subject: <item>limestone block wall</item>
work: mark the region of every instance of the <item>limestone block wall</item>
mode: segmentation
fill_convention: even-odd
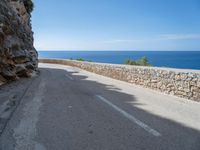
[[[40,62],[44,63],[48,63],[61,64],[77,67],[91,72],[105,76],[124,81],[152,89],[168,94],[174,95],[176,96],[185,98],[196,101],[200,101],[200,71],[196,70],[192,70],[176,69],[169,68],[147,67],[123,65],[108,64],[102,63],[84,62],[71,60],[51,59],[40,59]]]

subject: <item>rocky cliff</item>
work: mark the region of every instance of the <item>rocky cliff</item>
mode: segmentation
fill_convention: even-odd
[[[27,1],[31,2],[29,1],[31,0],[0,0],[0,85],[8,81],[15,80],[21,77],[29,77],[37,68],[38,61],[37,57],[37,53],[34,47],[33,46],[33,34],[31,26],[30,19],[31,17],[30,12],[27,6]]]

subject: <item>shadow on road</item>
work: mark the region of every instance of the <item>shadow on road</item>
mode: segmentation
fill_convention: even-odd
[[[48,68],[40,68],[41,72],[39,78],[45,78],[49,81],[46,87],[46,96],[44,100],[44,105],[41,111],[38,130],[39,135],[36,138],[43,143],[50,143],[45,145],[48,149],[51,145],[50,149],[57,148],[56,142],[60,144],[60,149],[64,148],[75,149],[80,146],[80,149],[96,149],[131,150],[136,149],[141,150],[145,149],[150,150],[200,150],[200,131],[198,130],[187,127],[182,124],[172,120],[164,118],[146,111],[137,107],[144,104],[137,100],[133,92],[131,95],[124,92],[120,89],[111,84],[107,85],[89,78],[87,75],[82,75],[75,71],[68,71],[60,69]],[[136,124],[125,118],[118,112],[95,97],[95,95],[100,95],[104,97],[113,104],[130,114],[154,129],[161,133],[162,137],[155,137],[151,135]],[[62,146],[64,142],[68,147]],[[71,76],[71,79],[65,76]]]
[[[163,135],[159,138],[157,138],[151,142],[152,137],[146,133],[141,135],[136,131],[139,127],[133,123],[129,126],[124,126],[120,119],[118,123],[122,123],[117,130],[120,130],[121,133],[124,133],[125,136],[122,135],[121,137],[127,140],[120,144],[130,145],[128,143],[138,143],[135,145],[144,145],[148,147],[148,149],[153,149],[156,147],[159,149],[168,149],[194,150],[192,149],[199,150],[200,148],[200,131],[187,127],[182,124],[176,122],[156,115],[146,111],[137,107],[139,105],[144,105],[137,100],[133,92],[131,95],[123,92],[118,88],[111,84],[112,85],[103,84],[98,81],[88,79],[88,76],[78,74],[78,71],[73,71],[69,72],[65,70],[59,69],[51,69],[47,68],[46,70],[50,70],[52,76],[52,80],[61,80],[60,84],[62,88],[64,88],[69,85],[71,90],[79,95],[79,93],[84,96],[92,98],[95,101],[97,101],[94,96],[96,94],[101,95],[107,99],[112,103],[120,108],[124,110],[158,131]],[[99,109],[107,109],[109,110],[107,115],[113,115],[113,118],[122,117],[118,112],[112,109],[110,111],[110,107],[101,102],[97,102]],[[95,110],[91,108],[93,106],[88,104],[90,106],[85,106],[85,103],[82,103],[85,108],[89,113],[93,113],[96,115],[103,115],[105,114],[94,113]],[[66,74],[74,79],[72,80],[67,79],[62,76]],[[92,102],[86,100],[79,97],[81,101]],[[57,72],[58,76],[53,76],[53,72]],[[112,122],[111,120],[111,124],[116,123],[112,126],[115,127],[117,122]],[[104,137],[107,141],[111,140],[108,135],[108,139]],[[127,119],[127,124],[131,123]],[[106,115],[104,119],[108,119]],[[93,116],[97,118],[100,116]],[[156,144],[157,146],[153,145],[151,144]],[[95,108],[97,112],[99,111]]]

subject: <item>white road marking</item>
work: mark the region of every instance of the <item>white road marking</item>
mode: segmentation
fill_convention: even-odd
[[[107,104],[123,115],[125,117],[131,121],[138,125],[146,131],[153,135],[157,137],[161,136],[161,134],[157,131],[153,129],[152,128],[141,121],[128,113],[123,110],[110,102],[103,97],[99,95],[96,95],[96,97],[103,101],[103,102]]]
[[[70,80],[74,80],[72,77],[67,74],[66,73],[66,77],[70,79]]]

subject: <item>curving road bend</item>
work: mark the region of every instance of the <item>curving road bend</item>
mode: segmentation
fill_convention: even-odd
[[[40,75],[32,79],[33,81],[24,95],[20,103],[12,117],[9,121],[0,138],[0,149],[3,150],[200,150],[200,103],[195,102],[167,95],[120,81],[94,74],[74,67],[51,64],[40,64]]]

